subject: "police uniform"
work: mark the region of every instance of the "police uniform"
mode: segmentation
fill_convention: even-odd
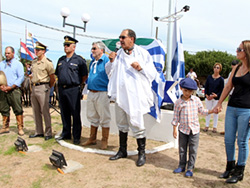
[[[45,136],[45,140],[52,138],[51,118],[49,110],[49,105],[50,83],[50,75],[54,74],[55,72],[54,70],[52,61],[47,58],[44,56],[41,60],[35,59],[32,62],[31,70],[32,74],[32,89],[31,100],[34,117],[36,127],[35,129],[35,133],[34,135],[30,135],[30,138],[38,137],[42,137]],[[46,50],[46,46],[39,42],[37,42],[36,45],[36,49],[42,50]],[[43,129],[43,121],[42,116],[44,117],[45,127],[45,132]]]
[[[79,144],[81,136],[81,128],[82,130],[80,115],[80,107],[81,91],[80,86],[82,82],[82,78],[88,75],[88,72],[85,59],[78,55],[74,53],[72,57],[68,58],[66,56],[62,56],[58,61],[56,70],[55,74],[58,76],[59,101],[63,126],[63,130],[61,136],[57,139],[71,139],[71,116],[73,116],[73,132],[74,144]],[[76,44],[78,41],[72,37],[66,36],[64,38],[65,40],[64,45],[71,44]]]

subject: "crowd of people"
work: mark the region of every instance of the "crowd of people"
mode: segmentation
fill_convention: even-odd
[[[127,157],[127,141],[129,128],[131,129],[137,142],[138,158],[136,162],[136,166],[143,166],[146,162],[145,148],[146,144],[146,132],[143,115],[150,112],[150,108],[153,104],[153,94],[151,90],[151,84],[157,73],[152,59],[146,50],[135,44],[136,38],[135,32],[130,29],[124,29],[119,36],[121,47],[117,52],[111,52],[108,58],[105,54],[105,46],[101,41],[93,42],[91,50],[93,58],[90,63],[88,72],[86,60],[75,53],[76,46],[78,42],[75,38],[65,35],[63,44],[65,55],[59,58],[55,70],[51,61],[45,56],[47,47],[40,42],[36,43],[35,52],[37,57],[32,62],[31,67],[27,66],[26,75],[31,78],[32,86],[31,102],[34,116],[35,128],[34,134],[29,135],[29,138],[42,137],[46,140],[53,139],[49,106],[50,88],[54,86],[56,74],[58,80],[59,102],[63,127],[61,135],[55,139],[62,140],[73,139],[73,144],[85,146],[96,144],[98,127],[100,126],[102,130],[101,149],[107,149],[111,116],[109,106],[111,101],[115,102],[116,123],[119,131],[119,151],[108,159],[115,160]],[[213,74],[208,76],[205,84],[206,110],[198,97],[193,94],[197,87],[195,80],[197,76],[193,69],[179,83],[182,95],[175,103],[172,123],[173,127],[173,138],[179,138],[179,166],[172,172],[177,173],[185,172],[185,177],[192,177],[199,143],[200,127],[198,114],[206,115],[206,125],[204,131],[208,131],[210,120],[210,113],[214,116],[213,133],[217,131],[218,114],[222,108],[222,103],[230,94],[225,120],[225,147],[227,158],[226,170],[219,178],[227,178],[226,183],[236,183],[244,178],[244,171],[249,151],[248,142],[250,135],[249,125],[250,113],[250,41],[246,40],[241,43],[237,50],[237,58],[240,62],[236,61],[232,62],[232,70],[224,87],[224,80],[220,74],[223,66],[219,63],[215,63],[213,67]],[[23,64],[14,58],[14,48],[8,45],[5,49],[5,60],[0,63],[0,111],[2,115],[3,124],[0,130],[0,134],[9,133],[10,111],[11,106],[16,117],[19,136],[24,136],[23,112],[20,87],[24,79]],[[90,136],[86,142],[80,143],[82,126],[80,117],[82,88],[88,78],[87,118],[90,123]],[[238,146],[238,159],[236,162],[235,151],[235,145],[236,137]],[[42,124],[44,118],[45,130]]]

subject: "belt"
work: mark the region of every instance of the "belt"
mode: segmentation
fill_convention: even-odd
[[[65,89],[68,88],[78,87],[80,85],[60,85],[61,87]]]
[[[49,82],[40,82],[38,83],[32,83],[33,86],[37,86],[47,84],[49,84]]]
[[[94,93],[96,93],[100,91],[92,90],[88,90],[90,91]]]

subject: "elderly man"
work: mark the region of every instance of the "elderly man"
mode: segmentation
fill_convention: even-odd
[[[146,50],[140,47],[135,44],[136,36],[135,32],[129,28],[122,31],[119,37],[122,49],[118,50],[117,53],[113,52],[109,55],[110,61],[106,66],[106,71],[109,77],[108,94],[111,98],[111,100],[116,100],[116,121],[119,131],[119,135],[120,145],[119,150],[115,156],[110,157],[110,160],[115,160],[127,157],[127,135],[130,127],[137,141],[138,148],[138,159],[136,163],[137,166],[141,166],[145,164],[146,158],[145,153],[146,137],[146,133],[144,124],[143,115],[150,112],[150,107],[153,106],[153,94],[151,88],[151,84],[157,73],[150,55]]]
[[[108,77],[105,71],[105,66],[109,59],[104,53],[105,45],[100,41],[92,43],[92,47],[91,51],[94,58],[91,62],[89,66],[88,89],[89,91],[87,101],[87,117],[91,124],[90,137],[83,145],[84,146],[92,144],[96,144],[96,139],[97,131],[99,124],[102,128],[102,136],[101,149],[107,149],[108,140],[109,134],[109,130],[111,118],[110,111],[110,101],[107,94]]]
[[[83,85],[87,78],[88,72],[85,59],[75,53],[75,51],[77,40],[69,36],[64,37],[65,40],[63,44],[66,55],[59,58],[57,65],[56,72],[55,72],[58,78],[59,94],[59,101],[61,113],[61,116],[63,124],[63,130],[61,136],[57,140],[67,139],[71,139],[71,115],[73,118],[73,143],[77,145],[81,144],[80,143],[81,133],[82,128],[80,116],[80,109],[81,89],[80,85]]]
[[[19,88],[24,79],[24,68],[21,62],[17,61],[14,57],[14,52],[15,54],[14,48],[10,46],[9,46],[5,48],[5,52],[6,60],[2,61],[0,64],[0,71],[4,72],[7,79],[7,85],[1,85],[0,88],[0,110],[3,117],[3,126],[1,130],[0,129],[0,134],[7,133],[9,133],[10,110],[10,106],[12,107],[13,111],[16,116],[18,130],[18,134],[21,136],[25,135],[24,134],[23,129],[23,110],[21,102],[21,92]]]
[[[43,44],[37,41],[35,51],[37,58],[32,61],[32,68],[31,66],[32,77],[31,82],[32,80],[32,89],[31,100],[34,118],[36,127],[35,129],[35,133],[34,135],[30,135],[29,138],[42,137],[46,140],[48,140],[52,138],[51,118],[49,110],[49,100],[50,88],[54,85],[55,79],[53,64],[45,55],[47,47]],[[42,116],[44,117],[45,127],[45,132],[43,129],[43,120]]]

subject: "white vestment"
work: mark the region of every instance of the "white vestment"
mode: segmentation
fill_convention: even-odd
[[[109,77],[108,91],[108,95],[111,96],[111,100],[115,100],[119,107],[121,108],[129,115],[131,124],[140,128],[145,128],[144,125],[143,115],[150,112],[150,107],[153,106],[153,93],[151,88],[151,84],[157,74],[157,72],[152,59],[150,55],[146,50],[139,46],[135,45],[131,55],[126,54],[122,48],[117,53],[117,55],[113,63],[108,62],[110,63],[105,67],[112,66],[110,70],[105,69]],[[130,65],[134,62],[138,62],[143,70],[138,71]]]

